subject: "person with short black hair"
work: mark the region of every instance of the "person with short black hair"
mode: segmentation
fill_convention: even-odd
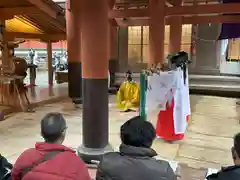
[[[225,167],[227,168],[222,168],[218,173],[214,174],[211,175],[207,177],[207,180],[239,180],[240,178],[240,133],[236,134],[238,135],[235,135],[233,144],[234,144],[231,150],[232,154],[232,156],[234,164],[233,166]]]
[[[136,147],[140,147],[149,148],[151,147],[154,140],[156,136],[156,133],[154,128],[150,122],[146,121],[145,121],[139,116],[138,116],[131,118],[131,119],[123,124],[120,129],[120,135],[122,143],[125,145]]]
[[[76,154],[72,149],[68,148],[62,144],[65,138],[67,129],[66,122],[63,116],[59,113],[48,113],[41,121],[41,134],[45,142],[36,143],[35,148],[31,148],[22,153],[14,165],[12,172],[12,180],[41,180],[45,179],[58,180],[62,180],[66,179],[73,180],[91,180],[87,168],[83,162]]]
[[[151,148],[153,142],[155,138],[156,133],[154,128],[150,122],[146,121],[140,116],[137,116],[132,118],[123,124],[120,129],[120,136],[122,143],[120,146],[120,152],[113,152],[105,154],[102,158],[98,167],[96,178],[96,180],[162,180],[160,179],[169,180],[177,180],[176,176],[173,171],[168,162],[161,160],[156,160],[157,153]]]
[[[62,144],[65,138],[66,128],[67,130],[66,122],[62,115],[59,113],[49,113],[42,119],[41,124],[41,134],[45,141],[45,142],[50,143]]]

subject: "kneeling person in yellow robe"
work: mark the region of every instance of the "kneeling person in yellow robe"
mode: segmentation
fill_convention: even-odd
[[[138,84],[132,79],[132,74],[129,70],[126,74],[126,79],[121,85],[117,94],[117,107],[121,110],[126,112],[129,111],[134,111],[138,110],[140,102],[140,88]]]

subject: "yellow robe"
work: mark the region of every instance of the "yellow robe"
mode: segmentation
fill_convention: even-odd
[[[135,82],[134,81],[128,82],[130,81],[127,81],[123,82],[117,94],[117,106],[120,110],[124,111],[131,110],[135,111],[138,109],[140,102],[140,89],[139,85]]]

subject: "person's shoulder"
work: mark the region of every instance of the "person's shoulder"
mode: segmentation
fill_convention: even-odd
[[[150,162],[149,166],[151,166],[151,165],[156,167],[160,167],[158,168],[162,170],[162,171],[166,171],[167,172],[171,167],[169,162],[165,160],[153,158],[149,158],[149,164]]]
[[[111,171],[112,169],[116,169],[121,168],[123,164],[122,161],[123,160],[121,155],[117,152],[109,152],[105,154],[101,157],[100,163],[98,167],[98,169],[100,169],[104,171]]]
[[[69,151],[64,151],[59,154],[62,154],[62,157],[66,158],[66,157],[73,160],[77,161],[79,158],[76,153],[76,152],[68,150]]]
[[[30,148],[28,149],[27,149],[21,153],[21,154],[18,159],[21,159],[29,156],[30,157],[31,157],[38,151],[34,148]]]
[[[152,158],[154,161],[161,165],[168,166],[166,167],[170,166],[170,163],[169,162],[165,160]]]
[[[117,158],[121,155],[120,154],[119,152],[107,152],[109,153],[105,153],[102,158],[103,159],[116,158]]]
[[[62,160],[58,162],[62,164],[67,164],[69,165],[65,168],[67,169],[71,169],[71,171],[74,171],[77,175],[78,173],[78,176],[82,178],[82,177],[87,176],[85,177],[89,176],[88,174],[88,170],[87,166],[83,160],[73,151],[64,151],[66,152],[62,152],[65,154],[62,154],[61,159]]]
[[[240,174],[240,166],[228,166],[230,167],[223,168],[218,172],[210,175],[205,179],[209,180],[229,180],[227,179],[235,180],[239,180]]]
[[[101,159],[101,163],[100,161],[101,164],[107,164],[105,163],[109,164],[110,163],[111,164],[117,162],[121,156],[119,153],[120,152],[109,152],[105,154],[104,154]]]
[[[71,151],[64,151],[66,152],[61,152],[63,153],[62,155],[62,159],[68,162],[69,163],[77,165],[81,165],[85,163],[81,160],[81,158],[75,153],[77,152]]]
[[[21,156],[19,156],[14,164],[15,168],[16,166],[18,167],[25,166],[29,164],[30,161],[31,163],[32,159],[34,159],[36,157],[37,151],[35,148],[30,148],[26,150],[19,155]]]

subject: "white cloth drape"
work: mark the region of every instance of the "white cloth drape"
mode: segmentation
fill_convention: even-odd
[[[179,68],[173,71],[163,72],[160,72],[159,76],[158,74],[152,74],[154,75],[148,77],[148,87],[146,97],[146,104],[148,112],[158,109],[163,111],[166,110],[166,103],[171,104],[173,98],[174,102],[174,110],[173,114],[174,128],[176,134],[180,134],[185,132],[187,125],[186,117],[191,114],[190,113],[190,103],[188,81],[188,75],[185,82],[185,85],[184,82],[182,69]]]
[[[226,53],[228,45],[228,41],[229,43],[228,39],[223,40],[219,41],[221,42],[221,54],[223,57]]]
[[[161,108],[159,109],[165,110],[167,101],[170,101],[172,98],[171,88],[172,88],[174,83],[176,83],[176,76],[172,75],[176,72],[172,71],[167,71],[169,72],[160,72],[160,74],[158,74],[154,73],[152,76],[148,76],[148,84],[146,96],[146,106],[148,111],[152,111],[156,109],[157,108]],[[161,92],[161,96],[160,94]]]
[[[110,72],[108,70],[108,88],[110,88]]]

